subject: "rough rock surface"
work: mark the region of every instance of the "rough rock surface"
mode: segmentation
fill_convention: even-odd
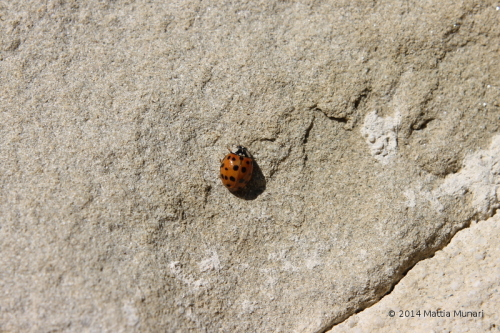
[[[500,57],[500,9],[494,1],[312,1],[252,1],[248,2],[192,1],[15,1],[0,2],[0,332],[90,331],[111,332],[322,332],[381,299],[414,265],[448,243],[455,233],[477,219],[488,219],[499,207]],[[246,191],[235,196],[222,187],[218,178],[219,159],[235,144],[247,146],[257,162],[254,178]]]
[[[498,332],[500,325],[500,314],[498,310],[500,302],[500,219],[498,213],[494,217],[471,226],[471,228],[460,231],[452,240],[449,245],[432,258],[419,262],[401,281],[394,289],[391,294],[385,297],[378,303],[333,328],[329,333],[355,332]],[[392,311],[393,318],[388,314]]]

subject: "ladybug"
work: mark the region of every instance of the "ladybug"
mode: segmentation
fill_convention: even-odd
[[[231,149],[229,154],[225,156],[221,162],[220,171],[220,177],[224,186],[232,192],[239,191],[245,187],[251,179],[253,170],[253,159],[246,148],[241,146],[237,146],[237,151],[233,153]]]

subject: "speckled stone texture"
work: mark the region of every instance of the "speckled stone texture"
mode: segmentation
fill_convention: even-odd
[[[434,257],[420,262],[402,279],[392,292],[378,303],[333,328],[329,333],[352,332],[499,332],[500,316],[499,310],[500,298],[500,219],[498,214],[488,220],[475,223],[468,229],[460,231],[443,250],[437,252]],[[390,317],[389,311],[394,311],[394,317]]]
[[[0,332],[323,332],[382,299],[414,265],[446,246],[456,232],[476,221],[489,219],[499,207],[500,61],[500,11],[495,1],[251,1],[246,2],[117,0],[113,1],[0,0]],[[221,159],[231,145],[245,145],[256,159],[254,178],[245,191],[233,196],[218,179]]]

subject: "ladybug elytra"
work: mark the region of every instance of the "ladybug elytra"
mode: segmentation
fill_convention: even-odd
[[[236,192],[244,188],[251,179],[253,170],[253,159],[246,148],[241,146],[237,146],[237,151],[233,153],[231,149],[229,154],[225,156],[221,162],[220,171],[220,177],[224,186],[232,192]]]

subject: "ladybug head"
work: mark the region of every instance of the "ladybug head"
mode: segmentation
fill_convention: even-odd
[[[241,146],[237,146],[237,151],[234,153],[237,155],[246,157],[250,157],[250,154],[249,154],[247,149],[246,148]]]

